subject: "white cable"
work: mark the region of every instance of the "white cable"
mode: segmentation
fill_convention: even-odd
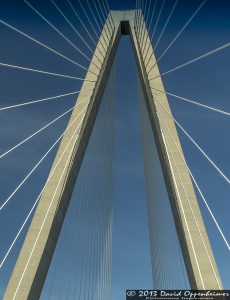
[[[76,94],[79,94],[81,92],[93,90],[94,89],[88,89],[84,90],[80,90],[75,92],[72,92],[55,96],[44,98],[32,101],[22,103],[9,106],[4,107],[0,107],[0,111],[6,110],[14,108],[28,105],[33,104],[39,103],[41,102],[45,102],[51,100],[68,96]]]
[[[115,29],[115,25],[113,17],[110,11],[110,8],[107,0],[105,0],[105,3],[109,12],[109,14],[111,17],[112,22],[114,26]],[[103,3],[103,0],[102,1]]]
[[[146,24],[145,21],[145,16],[147,4],[147,2],[143,2],[142,15],[141,23],[140,32],[139,44],[141,48],[141,46],[142,40],[144,36],[144,34],[145,30],[143,33],[143,29],[144,29]]]
[[[102,21],[101,15],[97,6],[94,0],[90,0],[92,1],[95,8],[97,14],[99,18],[99,20],[102,26],[102,31],[103,29],[108,40],[110,39],[111,35],[110,36],[109,38],[109,36],[107,32],[107,23]]]
[[[193,19],[203,6],[207,0],[204,0],[196,10],[186,23],[179,32],[176,36],[171,42],[169,45],[160,56],[159,58],[151,68],[148,72],[149,73],[154,67],[163,57],[175,42],[179,37],[182,33],[187,27]]]
[[[3,203],[0,207],[0,212],[4,207],[12,198],[15,194],[27,180],[34,172],[38,167],[51,151],[59,141],[62,137],[64,135],[61,135],[58,140],[54,143],[44,155],[35,165],[31,170],[24,178],[20,183],[13,191]],[[90,96],[89,96],[81,102],[81,103],[87,100]],[[81,113],[83,112],[85,108],[81,111]],[[72,110],[74,108],[73,106]]]
[[[202,107],[209,109],[213,111],[215,111],[219,113],[221,113],[225,115],[230,116],[230,113],[213,107],[203,104],[200,103],[177,95],[164,91],[151,87],[151,89],[152,89],[157,91],[171,96],[185,101]]]
[[[148,54],[150,47],[151,43],[152,45],[153,38],[155,34],[158,24],[159,20],[161,16],[162,11],[165,3],[165,0],[163,0],[162,4],[161,5],[157,20],[152,34],[151,37],[147,52],[146,53],[144,58],[144,62]],[[152,56],[151,54],[146,65],[146,68]]]
[[[108,42],[108,44],[105,37],[104,36],[105,31],[104,31],[102,27],[102,31],[96,17],[95,16],[94,12],[88,0],[85,0],[88,6],[91,13],[96,24],[99,31],[100,33],[101,31],[101,37],[104,41],[104,42],[106,45],[107,48],[109,44],[109,40],[107,37]]]
[[[161,116],[163,121],[163,122],[167,129],[179,153],[182,159],[185,164],[192,179],[200,195],[214,222],[221,236],[229,251],[230,251],[230,247],[228,242],[216,219],[203,194],[200,188],[187,163],[178,146],[176,142],[162,116]],[[158,109],[159,114],[162,115],[161,114]]]
[[[19,230],[5,255],[0,264],[0,269],[1,269],[5,261],[9,255],[21,232],[25,226],[28,220],[35,208],[40,199],[41,196],[44,190],[48,183],[54,172],[58,166],[67,149],[73,138],[76,132],[75,131],[70,140],[66,146],[57,163],[53,169],[52,170],[45,184],[37,198],[34,204],[28,214],[22,225]],[[65,133],[72,125],[76,120],[77,118],[71,124],[64,132]],[[77,132],[77,129],[76,130]]]
[[[163,73],[162,74],[157,76],[153,78],[150,78],[149,81],[153,79],[157,78],[161,76],[161,77],[172,72],[173,72],[186,66],[202,59],[218,52],[219,51],[220,51],[230,46],[230,43],[226,43],[228,44],[225,44],[219,47],[204,54],[187,62],[180,65]]]
[[[145,40],[146,35],[148,35],[147,25],[149,20],[149,16],[151,4],[151,0],[149,3],[148,9],[147,10],[147,6],[146,4],[147,14],[145,23],[143,37],[140,44],[140,48],[142,49],[144,40]]]
[[[95,80],[91,80],[82,78],[75,77],[73,76],[67,75],[56,73],[49,72],[41,70],[29,68],[16,65],[14,65],[3,63],[0,62],[0,66],[5,67],[13,68],[21,70],[34,72],[43,74],[55,76],[60,77],[73,79],[77,80],[93,82],[97,82]]]
[[[54,53],[68,61],[89,72],[98,77],[98,74],[95,73],[91,71],[82,65],[76,62],[62,54],[50,47],[41,42],[34,38],[28,35],[16,28],[7,23],[0,19],[0,23],[11,29],[16,32],[27,38],[32,41],[48,50],[53,53]]]
[[[179,123],[165,108],[156,97],[154,97],[156,100],[160,105],[166,112],[174,121],[185,134],[200,151],[204,156],[218,172],[227,182],[229,184],[230,184],[230,180],[227,177],[216,165],[211,159],[203,150],[195,141],[187,132]]]
[[[82,51],[72,42],[59,30],[47,19],[31,4],[25,0],[23,0],[25,3],[26,4],[39,16],[53,29],[64,39],[76,50],[85,58],[89,61],[91,62],[91,59]],[[96,68],[101,69],[95,64],[94,64]],[[90,47],[91,52],[93,53],[92,49]]]
[[[104,15],[106,21],[108,21],[110,28],[110,30],[109,30],[112,36],[114,29],[110,20],[110,12],[108,13],[106,9],[105,5],[103,1],[98,1],[100,6],[101,6],[102,11],[104,11],[103,15]],[[112,29],[112,33],[111,31]]]
[[[200,188],[191,171],[187,165],[188,169],[188,170],[193,181],[197,188],[198,192],[199,192],[201,197],[205,204],[214,222],[217,227],[217,228],[223,239],[229,251],[230,251],[230,246],[226,238],[217,221],[205,198]]]
[[[91,39],[95,46],[96,46],[96,43],[91,34],[84,23],[76,10],[73,5],[70,1],[71,0],[67,0],[68,3],[75,15],[78,19],[85,30]]]
[[[100,38],[96,30],[95,31],[95,27],[92,23],[89,16],[88,16],[87,12],[84,7],[80,0],[78,0],[78,2],[82,9],[90,25],[93,30],[95,35],[100,42]],[[105,51],[106,53],[106,50],[103,45],[103,43],[101,43],[101,45]]]
[[[50,1],[58,11],[65,20],[74,31],[79,37],[91,52],[92,53],[94,53],[94,51],[88,44],[79,32],[75,27],[69,20],[65,15],[60,8],[56,3],[54,0],[50,0]],[[100,70],[100,68],[93,62],[88,57],[88,60],[92,62],[94,65],[95,66]]]
[[[50,122],[45,125],[38,130],[33,133],[29,136],[21,141],[2,154],[0,155],[0,159],[1,159],[22,145],[42,131],[47,128],[54,123],[66,115],[71,111],[73,110],[74,106],[73,106],[62,114],[57,117]]]
[[[86,18],[94,32],[95,35],[98,40],[98,44],[100,43],[101,46],[104,50],[106,55],[106,53],[107,51],[96,30],[94,25],[92,23],[89,16],[88,16],[87,12],[84,7],[84,5],[80,2],[82,1],[78,0],[78,2],[82,9],[86,17]],[[103,56],[105,57],[105,55]],[[98,48],[99,50],[99,47]]]
[[[165,0],[163,0],[162,5],[161,5],[159,13],[157,19],[153,32],[151,37],[151,41],[152,41],[156,31],[158,23],[160,19],[161,15],[165,2]]]
[[[152,26],[153,18],[153,17],[155,13],[156,8],[157,0],[155,0],[153,10],[149,24],[147,27],[149,28],[149,32]],[[147,40],[149,35],[147,33],[146,36],[144,45],[144,49],[142,45],[142,51],[144,57],[144,55],[147,43]],[[149,48],[148,46],[147,50],[147,52]]]
[[[156,49],[161,39],[166,28],[168,24],[175,9],[178,2],[178,0],[175,0],[174,4],[170,13],[162,30],[155,45],[154,50],[155,52],[156,50]]]
[[[102,53],[100,49],[97,45],[97,44],[89,31],[79,15],[73,5],[70,1],[71,0],[67,0],[67,1],[73,12],[80,22],[87,33],[95,46],[96,46],[102,57],[103,58],[105,58],[104,54]]]
[[[28,137],[23,140],[8,150],[2,154],[0,155],[0,159],[1,159],[5,156],[10,153],[14,150],[18,148],[18,147],[22,145],[33,137],[37,135],[37,134],[41,132],[48,127],[64,116],[68,114],[70,111],[74,109],[74,106],[72,107],[56,118],[52,120],[52,121],[45,125],[43,127],[36,131]]]
[[[110,35],[110,38],[113,34],[113,28],[111,24],[110,17],[109,19],[109,14],[107,13],[105,5],[103,1],[98,0],[98,4],[100,9],[101,10],[104,21],[104,25],[105,23],[107,27]]]

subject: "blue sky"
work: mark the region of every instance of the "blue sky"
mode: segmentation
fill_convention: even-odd
[[[140,144],[140,132],[135,68],[134,57],[130,54],[131,48],[128,38],[124,38],[121,42],[116,61],[116,89],[118,125],[117,129],[116,160],[118,168],[115,173],[115,216],[121,207],[120,222],[114,223],[114,245],[117,249],[117,264],[114,269],[114,287],[119,292],[126,287],[135,288],[151,287],[151,276],[145,205],[139,200],[144,198],[143,162]],[[230,112],[229,57],[229,48],[207,58],[163,77],[165,90]],[[162,72],[229,42],[230,26],[230,3],[226,0],[208,0],[199,13],[174,45],[161,61],[159,67]],[[188,104],[170,97],[169,101],[175,117],[203,148],[226,175],[230,177],[230,165],[229,161],[230,145],[229,133],[230,127],[229,118]],[[0,67],[0,106],[3,106],[79,90],[81,85],[78,81],[19,71]],[[76,97],[72,96],[51,102],[0,112],[0,121],[1,153],[66,110],[74,105]],[[20,36],[0,24],[1,45],[0,50],[0,62],[25,66],[75,76],[84,77],[84,71],[79,68]],[[68,116],[26,144],[0,161],[0,174],[1,202],[5,199],[22,178],[53,143],[65,128]],[[230,235],[229,212],[229,188],[225,182],[179,130],[181,140],[186,158],[220,224],[228,239]],[[20,0],[5,1],[0,3],[0,18],[79,62],[86,67],[89,63],[83,58],[37,16]],[[54,156],[55,150],[24,187],[19,191],[6,208],[0,214],[1,258],[14,236],[16,230],[25,217],[25,213],[43,186]],[[201,208],[225,288],[230,288],[230,265],[229,254],[205,208],[199,198]],[[156,52],[157,58],[161,54],[201,2],[197,0],[187,1],[180,0]],[[75,43],[83,48],[87,55],[91,55],[76,35],[68,26],[50,3],[31,1],[34,5]],[[2,290],[5,284],[21,243],[22,238],[15,248],[0,278]],[[127,260],[127,269],[135,267],[139,270],[138,274],[125,281],[117,266]],[[157,28],[153,43],[157,38],[172,7],[174,1],[167,1]],[[135,0],[110,1],[110,9],[133,9]],[[119,253],[119,243],[138,247],[133,253],[126,258],[124,253]],[[64,1],[57,1],[72,21],[82,33],[82,29]],[[131,203],[135,203],[133,214],[141,213],[140,223],[136,224],[135,219],[126,219]],[[143,242],[135,245],[135,235],[137,229],[143,232]],[[128,114],[120,108],[126,106]],[[124,178],[126,178],[126,188],[124,191]],[[140,261],[134,258],[139,254]],[[157,10],[162,2],[158,1]],[[128,279],[128,274],[124,273],[124,277]],[[27,196],[33,194],[32,198]]]

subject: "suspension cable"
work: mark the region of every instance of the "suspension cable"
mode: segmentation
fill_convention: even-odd
[[[206,53],[191,60],[176,67],[165,72],[160,75],[157,76],[153,78],[148,79],[151,80],[152,80],[161,76],[161,77],[177,70],[182,68],[195,62],[207,57],[220,51],[230,46],[230,43],[227,43],[223,45]]]
[[[139,11],[139,17],[138,32],[138,41],[140,41],[141,24],[142,24],[143,19],[143,15],[142,11],[143,11],[144,0],[140,0],[139,6],[140,4]]]
[[[45,102],[49,100],[51,100],[68,96],[78,94],[81,92],[93,90],[94,89],[88,89],[84,90],[81,90],[64,94],[59,95],[45,98],[40,99],[32,101],[26,102],[25,102],[18,104],[13,105],[4,107],[0,107],[0,111],[6,110],[14,108],[28,105],[33,104],[39,103],[41,102]]]
[[[178,0],[175,0],[174,4],[170,13],[161,32],[155,45],[154,50],[155,52],[156,50],[156,49],[160,41],[167,26],[176,7],[178,2]]]
[[[104,1],[101,1],[101,5],[104,10],[105,14],[105,19],[108,20],[110,27],[112,31],[113,34],[114,29],[112,24],[111,21],[110,11],[108,12],[107,13],[106,7]],[[100,5],[100,0],[98,0],[99,2]]]
[[[27,38],[37,44],[43,47],[51,52],[56,54],[61,57],[70,62],[87,71],[88,71],[97,77],[99,76],[99,75],[91,71],[82,65],[69,58],[57,51],[41,42],[34,38],[29,35],[28,35],[16,28],[7,23],[0,19],[0,23],[11,29],[16,32]]]
[[[180,124],[169,112],[161,103],[156,97],[154,97],[159,104],[170,117],[179,127],[185,134],[196,147],[203,155],[211,164],[217,171],[225,180],[226,181],[230,184],[230,180],[227,177],[217,166],[213,161],[204,151],[195,141],[188,133]]]
[[[203,104],[200,103],[187,98],[182,97],[168,92],[164,91],[151,87],[151,89],[152,89],[165,94],[168,95],[169,95],[178,99],[180,99],[189,103],[190,103],[209,109],[215,111],[219,113],[221,113],[225,115],[230,116],[230,113],[213,107]]]
[[[148,72],[148,75],[149,73],[155,66],[164,56],[167,52],[172,46],[183,32],[194,18],[206,2],[208,0],[204,0],[200,5],[189,19],[178,33],[174,39],[173,39],[169,45],[163,52],[152,67],[150,69]]]
[[[150,10],[151,5],[151,1],[149,1],[149,4],[147,12],[146,21],[145,25],[144,28],[145,26],[144,30],[144,34],[142,40],[140,44],[140,48],[142,49],[143,44],[146,34],[148,35],[147,26],[149,20]]]
[[[165,0],[163,0],[162,4],[161,5],[159,13],[157,19],[154,29],[152,33],[152,34],[148,48],[148,49],[145,55],[144,60],[145,61],[147,57],[150,47],[151,43],[152,45],[153,38],[155,34],[158,24],[159,21],[161,16],[162,12],[165,2]],[[152,56],[151,54],[147,62],[146,66],[146,68]]]
[[[157,0],[155,0],[153,9],[151,17],[149,24],[149,30],[151,29],[153,21],[153,17],[155,13],[156,9]],[[148,38],[148,34],[147,34],[145,39],[144,46],[143,48],[142,46],[142,51],[143,55],[144,55],[147,43]]]
[[[95,0],[92,0],[92,2],[94,6],[100,22],[102,26],[102,30],[103,30],[103,26],[104,24],[101,18],[101,16],[98,8],[95,2]],[[106,26],[104,26],[104,31],[106,36],[109,42],[110,38],[109,35],[108,35]],[[99,22],[98,23],[99,25]]]
[[[78,19],[85,30],[95,46],[96,46],[100,53],[103,58],[105,57],[103,53],[101,51],[97,46],[97,44],[89,31],[79,15],[73,5],[70,1],[71,0],[67,0],[67,1],[73,12]]]
[[[143,8],[142,12],[141,25],[140,32],[139,45],[141,45],[141,42],[143,38],[143,30],[145,23],[145,16],[147,4],[147,0],[145,3],[143,0]]]
[[[104,33],[103,29],[102,32],[101,29],[97,20],[97,18],[96,18],[91,6],[88,0],[85,0],[88,6],[92,16],[96,24],[99,31],[100,32],[101,32],[101,37],[104,41],[104,42],[108,48],[109,39],[108,42],[107,44],[105,37],[104,38]]]
[[[87,12],[84,7],[80,0],[78,0],[78,2],[82,9],[88,21],[96,36],[98,40],[105,52],[106,53],[107,51],[98,34],[88,15]]]
[[[66,115],[74,109],[74,106],[73,106],[62,114],[57,117],[50,122],[45,125],[26,138],[22,140],[22,141],[18,143],[2,154],[0,155],[0,159],[1,159],[22,145],[35,136],[47,128],[60,119]],[[1,211],[1,206],[0,209]],[[81,103],[80,101],[79,103]]]
[[[102,16],[104,20],[105,21],[101,24],[105,24],[109,32],[111,38],[113,32],[113,28],[111,32],[111,30],[112,26],[111,28],[110,18],[107,15],[107,13],[105,7],[103,5],[105,4],[99,0],[97,2],[99,6],[99,8],[102,14]]]
[[[65,15],[60,8],[55,2],[54,0],[50,0],[51,2],[61,15],[69,25],[79,37],[91,52],[92,53],[94,54],[94,51],[85,40],[79,32],[73,25]],[[96,68],[100,70],[100,68],[91,60],[93,59],[87,58],[95,67],[96,65]]]
[[[113,17],[110,11],[110,8],[107,0],[105,0],[105,3],[108,9],[109,13],[109,14],[111,17],[112,22],[115,29],[115,25]],[[103,1],[104,0],[102,0],[102,1]]]
[[[54,76],[66,78],[78,80],[82,81],[93,82],[97,82],[94,80],[86,79],[62,74],[50,72],[36,69],[28,68],[29,67],[24,67],[16,65],[14,65],[3,63],[0,62],[0,66],[5,67],[13,68],[16,69],[20,70],[33,72],[42,74]]]
[[[90,58],[81,50],[71,41],[59,30],[47,19],[33,6],[28,2],[25,0],[23,0],[26,5],[28,6],[40,17],[53,29],[64,39],[76,50],[85,58],[90,62],[93,60]],[[100,70],[100,69],[97,65],[92,62],[96,68]],[[98,57],[96,58],[102,63]],[[91,47],[90,50],[92,51]]]

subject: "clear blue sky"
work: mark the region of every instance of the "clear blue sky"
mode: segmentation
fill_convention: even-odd
[[[127,252],[118,253],[114,270],[114,287],[119,291],[125,288],[151,287],[151,274],[149,257],[146,213],[145,208],[140,201],[144,196],[143,164],[140,143],[140,132],[134,56],[130,53],[132,49],[128,37],[121,41],[116,60],[116,93],[118,122],[117,137],[116,156],[118,168],[115,174],[115,215],[119,216],[119,222],[114,222],[114,246],[118,252],[120,244],[132,247],[135,243],[135,234],[139,231],[143,232],[143,243],[139,243],[135,251],[126,258]],[[207,58],[163,77],[165,90],[230,112],[229,57],[229,48]],[[160,71],[164,72],[184,62],[229,42],[230,30],[230,4],[228,0],[209,0],[160,63]],[[169,97],[170,104],[174,115],[217,164],[226,175],[230,177],[230,165],[229,161],[230,145],[229,133],[230,129],[229,118],[180,101]],[[74,80],[30,73],[0,67],[0,106],[4,106],[78,90],[81,84]],[[52,102],[0,112],[0,149],[2,153],[25,137],[74,105],[76,97],[72,96]],[[22,37],[0,24],[1,45],[0,50],[0,62],[18,65],[81,77],[85,73],[79,68]],[[66,126],[67,117],[0,161],[0,176],[1,202],[6,198],[22,178],[53,143]],[[179,132],[186,158],[227,238],[230,239],[229,204],[229,187],[184,135]],[[81,63],[86,67],[89,63],[83,58],[37,16],[20,0],[3,0],[0,5],[0,18]],[[43,186],[54,156],[55,150],[29,181],[15,196],[6,209],[0,212],[0,237],[1,241],[0,256],[2,258],[18,227],[22,222],[32,202]],[[230,261],[228,252],[204,206],[200,200],[201,208],[225,289],[230,287]],[[180,1],[157,49],[156,56],[160,55],[200,3],[200,0]],[[42,2],[31,1],[38,9],[73,41],[82,47],[82,43],[58,14],[48,1]],[[6,264],[0,277],[0,296],[3,290],[21,244],[23,236]],[[110,9],[128,9],[134,7],[134,0],[116,1],[110,0]],[[164,10],[156,31],[154,42],[159,34],[174,2],[169,0]],[[122,265],[126,260],[128,269],[134,267],[140,271],[128,280],[126,273],[121,274],[117,266]],[[137,226],[134,218],[127,219],[131,199],[135,203],[133,214],[141,213],[141,217]],[[57,1],[75,25],[82,29],[64,1]],[[139,253],[145,253],[138,262],[134,255]],[[120,106],[124,103],[128,113],[124,113]],[[124,175],[128,189],[124,190]],[[87,55],[91,55],[87,49],[83,48]],[[122,206],[122,214],[116,214]],[[129,88],[127,88],[127,77],[129,81]]]

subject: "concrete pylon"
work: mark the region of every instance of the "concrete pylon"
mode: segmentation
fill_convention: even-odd
[[[222,289],[221,281],[206,231],[190,177],[185,163],[179,152],[183,153],[175,125],[171,116],[171,111],[165,94],[159,93],[157,97],[161,103],[167,110],[169,115],[155,99],[152,88],[164,91],[161,76],[149,82],[150,78],[160,75],[157,65],[147,74],[142,51],[135,31],[134,20],[136,11],[131,11],[112,11],[115,28],[110,40],[106,37],[104,25],[101,37],[91,63],[74,109],[67,126],[73,125],[65,133],[60,145],[51,170],[52,175],[41,197],[14,269],[4,296],[4,300],[21,299],[27,299],[34,300],[39,299],[51,261],[72,193],[97,114],[119,41],[122,34],[130,34],[149,116],[155,138],[169,196],[174,219],[190,283],[192,289]],[[146,57],[146,63],[149,59],[149,68],[155,65],[156,61],[144,21],[142,32],[143,32],[149,51]],[[188,205],[182,183],[185,187],[191,203],[192,209]],[[98,58],[102,53],[104,53],[103,64],[99,64]],[[177,144],[172,142],[166,126],[170,129],[170,133]],[[143,15],[138,11],[139,16],[141,21]],[[91,73],[100,73],[97,77]],[[75,139],[70,140],[75,132]],[[86,104],[88,109],[82,111]],[[58,167],[54,168],[59,161]],[[161,116],[165,119],[163,123]]]

